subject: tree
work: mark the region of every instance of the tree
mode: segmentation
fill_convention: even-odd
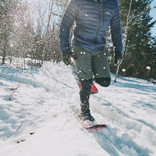
[[[10,42],[13,48],[12,47],[12,52],[11,52],[13,56],[19,57],[23,58],[28,56],[33,47],[32,42],[33,44],[34,33],[33,22],[32,22],[30,13],[28,4],[23,2],[21,3],[20,1],[16,1],[15,3],[14,1],[14,8],[12,11],[13,16],[12,19],[12,34],[11,32]]]
[[[39,3],[36,4],[34,3],[29,4],[28,2],[19,0],[0,0],[0,21],[1,19],[0,26],[0,53],[3,57],[2,62],[4,65],[6,56],[13,56],[22,58],[29,57],[36,60],[40,60],[43,64],[44,61],[53,61],[57,62],[61,60],[61,55],[59,49],[59,28],[62,17],[69,0],[45,0],[44,5]]]
[[[0,50],[2,53],[2,64],[5,64],[5,58],[7,54],[6,55],[8,48],[9,50],[9,38],[11,30],[11,23],[10,12],[9,12],[11,8],[11,0],[0,0],[0,22],[1,20],[0,25]]]
[[[57,62],[61,60],[61,58],[59,48],[59,37],[58,39],[59,33],[59,28],[60,22],[62,15],[63,15],[62,10],[64,10],[64,2],[65,4],[66,0],[63,1],[59,0],[49,0],[44,3],[44,6],[39,4],[36,6],[35,7],[38,16],[35,18],[35,22],[33,23],[36,23],[35,28],[35,32],[34,51],[33,50],[34,54],[33,56],[36,56],[36,59],[38,59],[42,60],[42,62],[46,60],[47,61],[55,61]]]
[[[151,66],[151,55],[152,45],[154,41],[154,38],[151,33],[151,28],[155,25],[156,21],[152,21],[152,17],[150,17],[150,9],[151,11],[150,5],[153,0],[129,0],[127,1],[123,0],[119,0],[120,7],[121,13],[121,19],[123,35],[123,39],[125,42],[125,49],[124,53],[125,53],[124,61],[121,68],[125,68],[126,66],[126,76],[133,76],[143,78],[147,78],[147,73],[146,66]],[[127,31],[125,32],[126,27]]]

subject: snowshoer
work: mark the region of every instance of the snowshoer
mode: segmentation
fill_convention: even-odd
[[[122,39],[121,32],[120,15],[119,8],[117,0],[71,0],[63,17],[60,28],[60,49],[62,53],[64,63],[67,65],[71,65],[71,58],[73,56],[77,72],[77,75],[81,84],[80,94],[81,108],[81,115],[84,120],[94,121],[94,117],[90,114],[89,102],[90,92],[93,80],[100,85],[107,88],[110,84],[111,79],[109,66],[106,55],[105,46],[106,45],[105,36],[107,30],[110,25],[112,40],[113,44],[115,53],[115,63],[122,63]],[[71,27],[75,21],[75,26],[73,32],[74,36],[70,45],[70,39],[69,39]]]

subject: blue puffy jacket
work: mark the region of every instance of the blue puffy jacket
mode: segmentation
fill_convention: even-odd
[[[115,49],[115,51],[122,51],[122,40],[121,31],[120,18],[120,14],[117,0],[100,0],[100,2],[97,2],[97,0],[71,0],[68,6],[61,23],[60,30],[60,50],[62,51],[66,50],[70,48],[70,43],[69,38],[70,30],[75,20],[74,35],[72,42],[72,46],[73,45],[81,47],[90,52],[96,52],[104,49],[104,45],[106,44],[105,37],[106,32],[110,25],[113,45]]]

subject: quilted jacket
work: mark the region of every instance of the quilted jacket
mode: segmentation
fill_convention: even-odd
[[[122,38],[121,34],[120,15],[119,8],[117,0],[99,0],[99,2],[96,0],[71,0],[62,19],[61,25],[60,28],[60,50],[62,51],[66,50],[70,48],[70,46],[78,46],[81,47],[90,52],[96,52],[104,49],[104,45],[106,44],[105,36],[106,32],[110,26],[113,45],[115,51],[122,51]],[[72,45],[71,44],[69,38],[70,34],[70,30],[74,22],[75,22],[74,32],[73,34]]]

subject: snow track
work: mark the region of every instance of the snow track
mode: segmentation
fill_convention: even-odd
[[[156,85],[143,80],[132,78],[119,78],[115,84],[112,82],[111,86],[107,88],[103,88],[96,84],[99,90],[99,93],[95,95],[91,95],[90,101],[92,114],[99,122],[107,124],[108,128],[95,132],[84,131],[81,125],[75,119],[70,111],[69,106],[72,104],[79,105],[79,90],[76,84],[76,82],[69,67],[67,67],[62,64],[47,63],[40,69],[26,70],[24,71],[7,67],[0,67],[0,141],[1,147],[0,156],[52,156],[62,156],[62,154],[66,156],[105,156],[109,155],[114,156],[156,156]],[[22,142],[20,144],[16,144],[17,140]],[[29,134],[33,132],[33,136]]]

